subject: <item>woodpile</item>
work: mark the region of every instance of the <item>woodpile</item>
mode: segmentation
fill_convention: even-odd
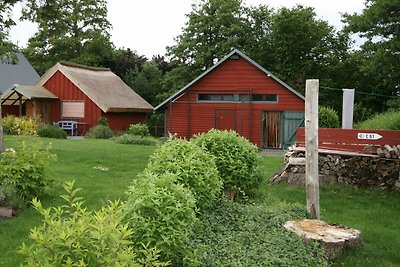
[[[377,187],[386,190],[400,190],[400,145],[396,146],[391,146],[385,145],[381,147],[366,147],[363,153],[339,151],[335,150],[319,150],[319,178],[321,184],[332,183],[341,183],[361,187]],[[285,168],[271,180],[272,184],[280,182],[285,182],[291,184],[304,185],[305,173],[305,155],[304,148],[294,147],[285,154]]]

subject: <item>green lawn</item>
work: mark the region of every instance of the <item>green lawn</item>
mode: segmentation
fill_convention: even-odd
[[[59,195],[64,193],[61,185],[63,181],[72,180],[76,180],[76,186],[83,189],[81,192],[85,198],[87,207],[92,209],[101,207],[108,200],[123,198],[128,185],[131,180],[135,178],[137,173],[145,168],[149,156],[154,151],[155,147],[150,147],[131,145],[121,145],[109,140],[63,140],[40,138],[44,144],[52,142],[52,147],[51,152],[57,154],[58,160],[51,163],[50,177],[55,180],[53,189],[49,196],[42,199],[43,206],[53,206],[63,203]],[[19,216],[11,220],[0,221],[0,234],[1,238],[0,247],[1,254],[0,259],[0,266],[18,266],[23,260],[22,256],[16,253],[17,250],[23,241],[27,242],[30,228],[40,223],[41,218],[37,215],[33,209],[29,208],[24,210]],[[33,137],[5,136],[5,144],[7,148],[14,147],[24,140],[28,143]],[[108,168],[108,171],[103,171],[95,167]]]
[[[52,152],[58,155],[58,160],[51,165],[50,175],[55,181],[55,186],[48,197],[42,198],[43,206],[53,206],[61,203],[59,196],[62,192],[61,181],[76,180],[76,186],[83,189],[82,194],[85,198],[87,206],[92,209],[98,208],[110,199],[123,198],[128,185],[138,172],[145,168],[148,158],[156,147],[148,147],[132,145],[120,145],[111,140],[58,140],[41,138],[44,143],[52,142]],[[377,191],[360,190],[341,186],[323,186],[321,190],[321,213],[322,219],[330,223],[339,223],[362,230],[364,242],[364,248],[359,252],[350,252],[331,265],[340,266],[400,266],[400,232],[399,228],[400,216],[399,208],[400,193],[384,193]],[[1,238],[0,247],[0,266],[17,266],[24,260],[16,251],[23,241],[28,242],[29,229],[40,223],[40,217],[30,208],[24,210],[19,216],[11,220],[0,221],[0,234]],[[282,201],[292,203],[299,202],[305,205],[305,195],[304,188],[281,185],[271,187],[265,181],[257,194],[256,202],[269,203],[273,206]],[[263,157],[266,181],[283,164],[282,157]],[[23,140],[30,141],[31,137],[6,136],[5,143],[7,147],[12,147]]]

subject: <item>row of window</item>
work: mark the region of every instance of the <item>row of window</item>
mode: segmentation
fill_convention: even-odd
[[[249,101],[255,102],[276,103],[278,102],[278,98],[277,94],[224,94],[198,94],[197,96],[197,100],[199,101],[212,102],[251,102]]]

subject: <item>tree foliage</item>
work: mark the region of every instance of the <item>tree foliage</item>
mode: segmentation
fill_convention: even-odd
[[[39,0],[25,0],[22,19],[29,20],[38,24],[39,31],[30,38],[25,52],[30,61],[41,74],[61,59],[94,66],[104,66],[109,58],[112,56],[113,46],[110,40],[109,30],[111,29],[111,25],[107,19],[107,0],[69,0],[61,1]]]
[[[124,81],[137,93],[147,101],[154,106],[158,102],[156,96],[161,92],[162,82],[163,74],[162,76],[162,71],[158,69],[156,63],[152,61],[145,61],[141,67],[137,66],[134,68],[129,69],[123,77]]]
[[[3,60],[3,56],[9,56],[15,47],[9,39],[9,30],[11,26],[15,25],[15,23],[12,19],[11,17],[12,13],[12,6],[20,0],[9,0],[7,1],[0,1],[0,59]]]
[[[244,16],[244,8],[241,0],[201,0],[192,6],[192,11],[187,15],[188,21],[183,30],[182,34],[176,37],[176,45],[167,48],[168,54],[178,66],[167,75],[166,79],[166,83],[172,90],[176,90],[213,65],[216,61],[226,55],[233,47],[240,48],[245,48],[247,40],[246,35],[247,24]]]
[[[354,56],[357,60],[358,70],[354,79],[358,88],[360,88],[363,92],[381,95],[398,96],[400,89],[400,38],[399,34],[400,30],[400,6],[397,0],[367,0],[365,9],[359,14],[345,14],[345,21],[347,22],[346,31],[356,34],[367,39],[359,51],[354,52]],[[371,95],[363,98],[364,105],[373,108],[377,111],[383,110],[388,99],[383,97]]]

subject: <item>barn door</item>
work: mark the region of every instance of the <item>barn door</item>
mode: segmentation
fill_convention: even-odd
[[[46,124],[51,124],[52,122],[52,102],[48,101],[44,101],[42,102],[41,103],[41,108],[40,112],[41,114],[42,122]]]
[[[265,111],[264,113],[263,111],[262,122],[262,135],[263,133],[262,140],[262,144],[263,148],[279,148],[281,144],[280,140],[281,122],[281,112],[269,111]]]
[[[214,127],[215,129],[226,130],[236,130],[236,114],[235,110],[215,110],[214,117]]]
[[[298,111],[287,111],[283,112],[283,117],[282,122],[283,120],[282,139],[283,147],[286,148],[295,143],[296,136],[296,132],[297,128],[302,127],[304,127],[304,112]]]

